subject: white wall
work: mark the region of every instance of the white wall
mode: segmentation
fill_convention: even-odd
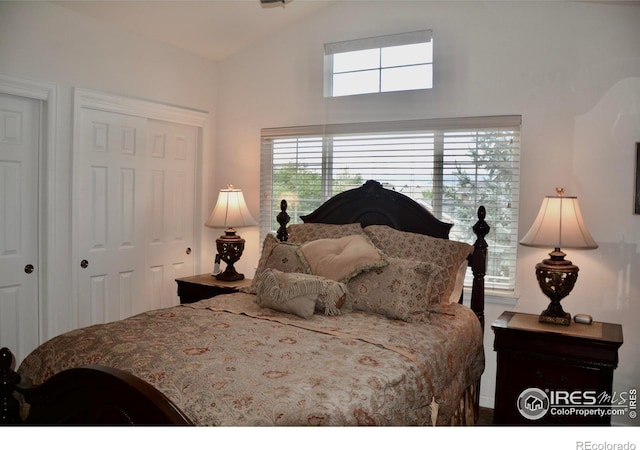
[[[73,88],[79,87],[210,112],[209,135],[204,136],[205,147],[202,155],[203,189],[201,215],[205,217],[216,200],[210,195],[214,158],[213,152],[217,73],[217,64],[177,49],[150,41],[133,34],[107,27],[60,6],[43,2],[0,2],[0,74],[53,83],[57,84],[57,127],[53,167],[55,191],[52,195],[55,206],[51,236],[54,242],[52,260],[56,262],[55,266],[46,268],[53,280],[54,292],[47,292],[48,303],[44,307],[45,319],[43,340],[49,338],[71,328],[71,301],[72,297],[71,274],[71,184]]]
[[[568,258],[581,268],[577,286],[563,304],[570,313],[588,313],[597,320],[623,324],[625,342],[619,352],[620,363],[614,378],[614,390],[621,391],[640,387],[640,326],[640,217],[632,214],[635,144],[640,141],[640,6],[557,2],[357,2],[341,1],[299,24],[220,63],[216,179],[221,188],[231,173],[237,174],[232,181],[243,188],[250,208],[257,214],[259,207],[259,136],[260,128],[340,122],[511,114],[522,114],[521,236],[528,230],[545,195],[553,195],[555,186],[564,186],[569,195],[578,195],[586,222],[601,247],[593,251],[568,251]],[[433,29],[435,60],[434,88],[427,92],[409,92],[324,100],[322,92],[322,49],[326,42],[416,30]],[[516,310],[538,314],[548,303],[535,282],[534,265],[546,256],[547,250],[519,247]],[[495,357],[490,323],[509,306],[488,304],[485,338],[487,362],[482,389],[482,404],[492,406],[495,381]],[[258,232],[246,231],[247,249],[239,266],[245,273],[253,270],[259,254]],[[627,417],[614,423],[634,423]]]

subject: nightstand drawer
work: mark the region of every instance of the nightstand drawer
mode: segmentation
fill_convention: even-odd
[[[522,386],[544,388],[556,390],[572,389],[579,385],[582,389],[599,389],[606,388],[609,375],[609,370],[582,367],[564,363],[560,361],[556,362],[542,359],[533,359],[525,354],[520,355],[514,354],[509,357],[508,366],[508,376],[512,379],[518,380],[517,385]]]

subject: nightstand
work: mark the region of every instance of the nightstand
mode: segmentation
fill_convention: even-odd
[[[618,362],[618,349],[623,342],[622,327],[618,324],[595,322],[589,325],[572,323],[568,326],[538,323],[538,315],[509,312],[505,312],[491,325],[495,335],[494,349],[497,353],[497,365],[494,420],[494,424],[531,425],[610,425],[610,409],[622,408],[629,405],[620,405],[620,399],[613,398],[612,385],[613,374]]]
[[[251,286],[252,279],[244,279],[236,281],[221,281],[216,279],[216,277],[210,274],[202,274],[194,276],[181,278],[175,280],[178,286],[177,291],[181,304],[192,303],[204,299],[213,297],[218,295],[236,292],[242,288]]]

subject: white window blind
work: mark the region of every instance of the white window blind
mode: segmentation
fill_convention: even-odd
[[[477,206],[484,205],[487,210],[487,220],[492,228],[487,240],[489,244],[489,260],[485,283],[488,289],[513,291],[515,284],[519,187],[520,135],[520,116],[487,117],[363,123],[269,129],[262,129],[261,156],[261,236],[278,228],[275,217],[280,210],[280,199],[287,199],[292,223],[297,223],[300,216],[310,213],[328,198],[342,191],[359,186],[369,179],[374,179],[416,200],[445,222],[454,223],[450,238],[471,243],[475,240],[471,228],[477,219]]]

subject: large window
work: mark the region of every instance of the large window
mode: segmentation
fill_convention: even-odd
[[[279,211],[281,199],[287,199],[292,223],[299,223],[299,216],[310,213],[329,197],[373,179],[414,199],[445,222],[454,223],[450,238],[473,243],[475,237],[470,229],[477,219],[477,206],[485,205],[491,230],[487,240],[490,246],[486,285],[489,289],[513,291],[515,284],[519,187],[520,116],[500,116],[458,119],[425,120],[283,128],[262,130],[261,171],[261,236],[278,228],[275,217]]]
[[[430,30],[420,31],[325,44],[325,96],[333,97],[371,93],[424,89],[430,89],[433,85],[433,42]]]

